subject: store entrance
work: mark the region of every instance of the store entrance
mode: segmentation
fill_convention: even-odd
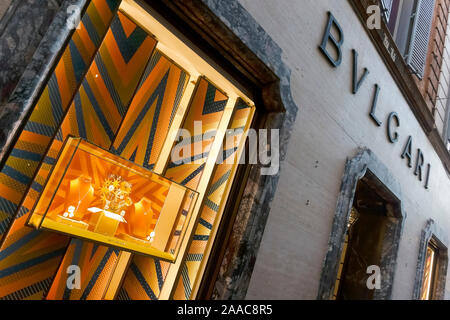
[[[374,277],[368,279],[374,272],[368,272],[368,266],[376,266],[369,269],[380,267],[382,263],[382,255],[384,240],[389,230],[388,204],[377,192],[374,188],[370,186],[362,178],[357,185],[354,200],[347,226],[347,231],[343,248],[335,290],[335,299],[340,300],[346,300],[361,299],[365,300],[374,298]]]

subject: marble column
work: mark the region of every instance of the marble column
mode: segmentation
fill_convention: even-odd
[[[4,1],[0,2],[0,20],[6,12],[10,5],[12,1],[10,0],[2,0]]]
[[[0,8],[0,16],[2,9],[6,9],[6,5],[10,3],[0,23],[0,66],[0,104],[7,102],[7,101],[31,59],[54,17],[61,4],[62,0],[41,1],[39,0],[12,0],[2,4]]]
[[[0,22],[0,152],[0,160],[2,160],[12,144],[21,124],[32,109],[34,103],[46,81],[47,77],[72,30],[66,23],[72,13],[68,10],[69,6],[85,7],[87,0],[12,0],[6,13]]]

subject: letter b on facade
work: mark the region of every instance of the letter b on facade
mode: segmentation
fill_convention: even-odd
[[[325,32],[323,36],[321,44],[319,48],[325,56],[334,67],[338,67],[342,61],[342,54],[341,47],[344,42],[344,34],[339,24],[333,15],[328,11],[328,20]],[[335,57],[328,51],[327,46],[329,42],[333,45],[336,51]],[[338,37],[337,38],[333,35],[332,30],[333,25],[337,33]]]

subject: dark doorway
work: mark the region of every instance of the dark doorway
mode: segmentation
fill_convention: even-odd
[[[370,274],[367,273],[367,268],[372,265],[381,266],[382,249],[389,220],[386,214],[387,210],[387,202],[372,188],[363,180],[360,180],[357,185],[353,205],[349,219],[345,242],[342,252],[341,266],[336,285],[335,298],[339,300],[364,299],[373,299],[374,294],[374,290],[367,287],[367,280]]]
[[[381,300],[390,299],[395,273],[398,248],[405,216],[402,209],[402,199],[400,185],[381,161],[368,149],[359,149],[358,153],[352,158],[347,160],[341,185],[326,254],[323,264],[321,279],[318,292],[318,299],[368,299]]]

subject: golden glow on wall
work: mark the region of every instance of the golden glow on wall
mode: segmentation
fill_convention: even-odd
[[[425,262],[421,294],[420,297],[421,300],[432,300],[432,292],[434,284],[433,282],[435,270],[436,260],[436,255],[435,248],[429,244],[427,248]]]
[[[89,143],[79,138],[68,138],[41,196],[31,214],[29,222],[30,226],[52,230],[73,236],[98,242],[130,251],[137,252],[170,261],[174,260],[196,201],[197,193],[187,188],[149,171]],[[185,219],[176,237],[172,231],[176,222],[182,215]]]

